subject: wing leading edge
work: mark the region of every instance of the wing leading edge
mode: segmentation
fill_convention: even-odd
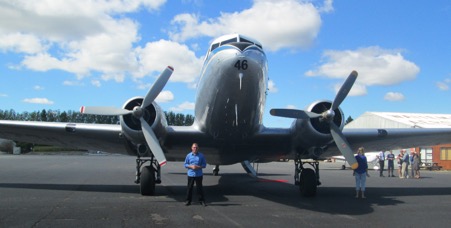
[[[0,137],[17,141],[37,143],[47,145],[52,145],[70,148],[105,151],[116,153],[127,153],[121,135],[121,129],[120,125],[94,124],[68,123],[39,122],[25,121],[16,121],[0,120]]]
[[[379,129],[344,129],[343,133],[355,151],[359,147],[363,146],[366,151],[375,151],[397,149],[426,146],[430,146],[449,143],[451,142],[451,128],[383,128]],[[339,154],[338,147],[333,143],[323,155],[326,157]]]

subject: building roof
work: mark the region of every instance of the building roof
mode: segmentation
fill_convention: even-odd
[[[362,115],[344,127],[347,128],[451,128],[451,114],[433,114],[411,113],[378,112],[367,112]]]

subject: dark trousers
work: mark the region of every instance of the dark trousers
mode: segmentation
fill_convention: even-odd
[[[388,163],[388,175],[391,176],[389,175],[393,176],[394,174],[393,175],[394,169],[394,162],[393,160],[389,160]]]
[[[196,189],[198,196],[198,200],[201,201],[205,201],[204,197],[202,181],[203,181],[203,176],[195,177],[189,177],[188,175],[188,183],[187,190],[186,201],[192,202],[192,192],[194,184],[195,182],[196,184]]]
[[[380,176],[383,176],[383,172],[385,163],[385,160],[381,161],[379,161],[380,169]]]

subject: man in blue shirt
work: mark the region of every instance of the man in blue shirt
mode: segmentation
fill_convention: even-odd
[[[186,157],[184,165],[188,170],[187,172],[188,178],[188,186],[185,205],[187,206],[191,204],[192,198],[192,190],[195,181],[196,184],[199,203],[204,206],[206,206],[205,201],[202,183],[203,179],[203,173],[202,169],[206,167],[206,160],[202,153],[198,152],[199,148],[197,143],[193,143],[191,148],[192,150]]]

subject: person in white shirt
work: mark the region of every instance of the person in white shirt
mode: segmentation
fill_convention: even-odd
[[[379,155],[377,157],[379,161],[380,171],[380,177],[384,177],[383,173],[384,169],[385,161],[385,153],[384,151],[380,151]]]

